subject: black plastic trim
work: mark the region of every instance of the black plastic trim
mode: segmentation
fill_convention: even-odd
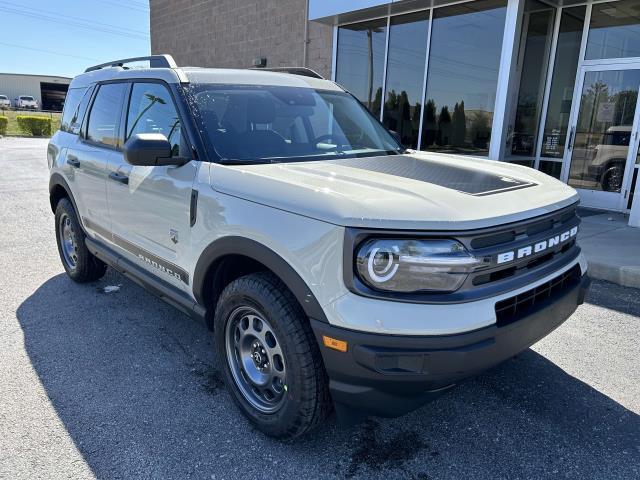
[[[63,188],[66,192],[67,196],[71,202],[76,212],[79,212],[74,197],[68,184],[65,178],[61,174],[56,172],[57,173],[52,174],[49,181],[50,205],[53,213],[55,213],[55,206],[53,205],[51,195],[55,187],[59,186]]]
[[[585,274],[578,282],[567,287],[559,295],[536,304],[523,318],[502,327],[494,325],[465,333],[435,336],[405,336],[354,331],[311,320],[311,326],[318,341],[326,370],[330,380],[330,390],[338,411],[392,417],[399,416],[417,408],[460,382],[504,361],[516,355],[547,335],[569,318],[579,305],[583,303],[590,283],[589,279]],[[323,335],[348,342],[348,352],[340,352],[323,346]]]
[[[255,241],[242,237],[230,236],[218,239],[206,247],[198,260],[193,277],[193,294],[199,304],[204,305],[207,292],[204,291],[206,276],[211,266],[224,257],[230,255],[241,255],[252,259],[262,264],[280,278],[294,295],[305,312],[306,316],[328,323],[324,312],[318,301],[299,274],[279,255],[267,247]]]
[[[180,280],[187,285],[189,284],[189,273],[181,267],[150,252],[109,231],[108,229],[86,218],[83,218],[84,225],[93,231],[106,238],[111,240],[114,244],[158,270]]]
[[[191,192],[190,205],[190,225],[192,228],[195,224],[197,219],[197,208],[198,194],[198,190],[194,189],[193,188]]]
[[[97,240],[86,237],[85,242],[90,252],[116,270],[144,288],[148,291],[185,313],[203,322],[205,321],[205,308],[200,305],[183,292],[175,287],[151,274],[108,247]]]

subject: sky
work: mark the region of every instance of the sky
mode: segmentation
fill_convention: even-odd
[[[72,77],[82,72],[89,66],[113,60],[150,54],[149,23],[149,9],[147,0],[0,0],[0,73],[22,73],[65,76]]]

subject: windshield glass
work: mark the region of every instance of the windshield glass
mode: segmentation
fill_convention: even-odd
[[[35,99],[31,96],[20,96],[21,101],[22,100],[28,101],[32,101]]]
[[[190,89],[197,120],[202,124],[204,134],[223,161],[249,163],[320,160],[325,159],[397,154],[404,149],[383,126],[359,103],[347,93],[339,91],[317,90],[302,87],[241,85],[233,86],[210,84],[191,84]]]

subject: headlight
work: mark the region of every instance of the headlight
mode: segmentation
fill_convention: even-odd
[[[359,278],[368,286],[377,290],[406,293],[425,291],[452,292],[461,287],[470,272],[482,265],[483,261],[471,255],[462,244],[454,240],[442,239],[423,240],[417,239],[375,239],[364,242],[356,251],[356,267]]]

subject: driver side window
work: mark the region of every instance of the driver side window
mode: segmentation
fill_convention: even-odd
[[[132,89],[127,118],[126,139],[135,134],[144,133],[161,133],[168,139],[171,144],[172,157],[180,156],[181,130],[181,124],[171,96],[166,87],[157,83],[135,83]]]

